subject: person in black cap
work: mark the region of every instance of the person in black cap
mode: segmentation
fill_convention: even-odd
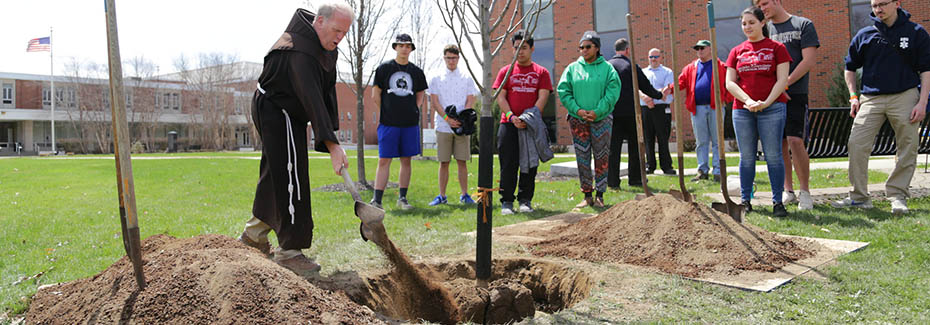
[[[320,6],[318,15],[299,8],[284,32],[264,58],[264,65],[252,103],[253,122],[263,143],[259,177],[252,210],[252,216],[238,240],[269,255],[271,246],[266,235],[273,229],[280,245],[273,253],[275,262],[299,274],[318,271],[321,267],[306,257],[301,250],[309,248],[312,241],[313,222],[311,212],[307,144],[307,123],[313,128],[315,150],[329,153],[335,173],[346,172],[347,160],[334,131],[338,129],[338,110],[335,86],[336,80],[337,46],[347,32],[354,18],[353,10],[343,3],[330,3]]]
[[[426,78],[422,70],[409,61],[409,54],[416,49],[409,34],[398,34],[392,47],[396,52],[396,57],[381,64],[376,70],[372,95],[376,106],[380,108],[380,118],[377,132],[378,136],[379,158],[376,175],[374,196],[371,203],[378,207],[382,207],[382,198],[390,173],[390,166],[393,158],[399,158],[401,163],[399,175],[399,197],[396,204],[404,210],[413,209],[406,197],[411,175],[411,157],[421,153],[419,126],[419,106],[424,100],[424,90],[428,88]]]
[[[654,99],[663,99],[663,93],[652,87],[651,83],[639,67],[631,63],[629,57],[629,41],[623,37],[614,42],[615,56],[608,61],[617,72],[621,81],[621,89],[619,99],[616,103],[613,113],[613,124],[611,133],[610,152],[608,167],[607,183],[610,188],[620,188],[620,158],[623,141],[627,140],[628,152],[628,185],[633,186],[641,186],[642,184],[639,166],[640,162],[635,119],[634,100],[639,100],[639,94],[633,94],[632,83],[632,67],[637,69],[639,87],[641,92]],[[672,92],[667,87],[666,94]]]

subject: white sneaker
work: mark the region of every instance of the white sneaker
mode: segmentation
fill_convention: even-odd
[[[534,209],[532,207],[530,202],[520,202],[519,207],[519,212],[522,213],[530,213],[534,212]]]
[[[835,208],[848,208],[852,207],[865,209],[869,209],[873,208],[871,200],[868,200],[860,202],[855,201],[847,197],[847,198],[830,203]]]
[[[785,204],[790,204],[797,203],[798,199],[796,195],[792,192],[784,191],[783,194],[782,203]]]
[[[909,212],[909,210],[906,204],[906,200],[897,198],[893,198],[891,201],[891,208],[892,214],[897,215],[901,215],[905,214]]]
[[[807,191],[801,190],[798,194],[798,210],[809,210],[813,209],[813,202],[810,193]]]

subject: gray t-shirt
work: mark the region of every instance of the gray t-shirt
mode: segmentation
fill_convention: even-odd
[[[802,53],[802,48],[815,47],[819,47],[820,45],[816,30],[813,23],[807,18],[792,15],[787,21],[779,24],[775,24],[769,20],[767,25],[769,33],[771,39],[779,42],[785,45],[792,59],[790,66],[790,72],[794,70],[803,58]],[[787,92],[789,94],[805,94],[809,93],[809,72],[799,80],[790,86]]]

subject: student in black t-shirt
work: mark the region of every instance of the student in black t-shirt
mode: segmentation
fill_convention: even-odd
[[[409,34],[398,34],[392,47],[397,53],[396,58],[382,63],[376,71],[372,95],[376,105],[381,109],[378,130],[379,159],[376,174],[374,197],[370,203],[381,208],[381,201],[390,173],[390,166],[393,158],[399,158],[401,163],[399,175],[399,197],[397,203],[399,207],[406,210],[412,208],[406,197],[411,175],[411,157],[421,153],[418,122],[419,118],[419,105],[423,100],[427,83],[423,71],[414,64],[409,62],[409,54],[416,49]]]

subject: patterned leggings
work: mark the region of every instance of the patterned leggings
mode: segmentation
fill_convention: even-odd
[[[609,151],[611,139],[612,116],[608,116],[603,120],[596,122],[589,122],[570,116],[568,118],[573,140],[581,187],[582,192],[588,193],[593,191],[606,192],[607,186],[607,175]],[[592,175],[591,166],[592,154],[594,161],[594,175]],[[592,177],[596,186],[592,187]]]

